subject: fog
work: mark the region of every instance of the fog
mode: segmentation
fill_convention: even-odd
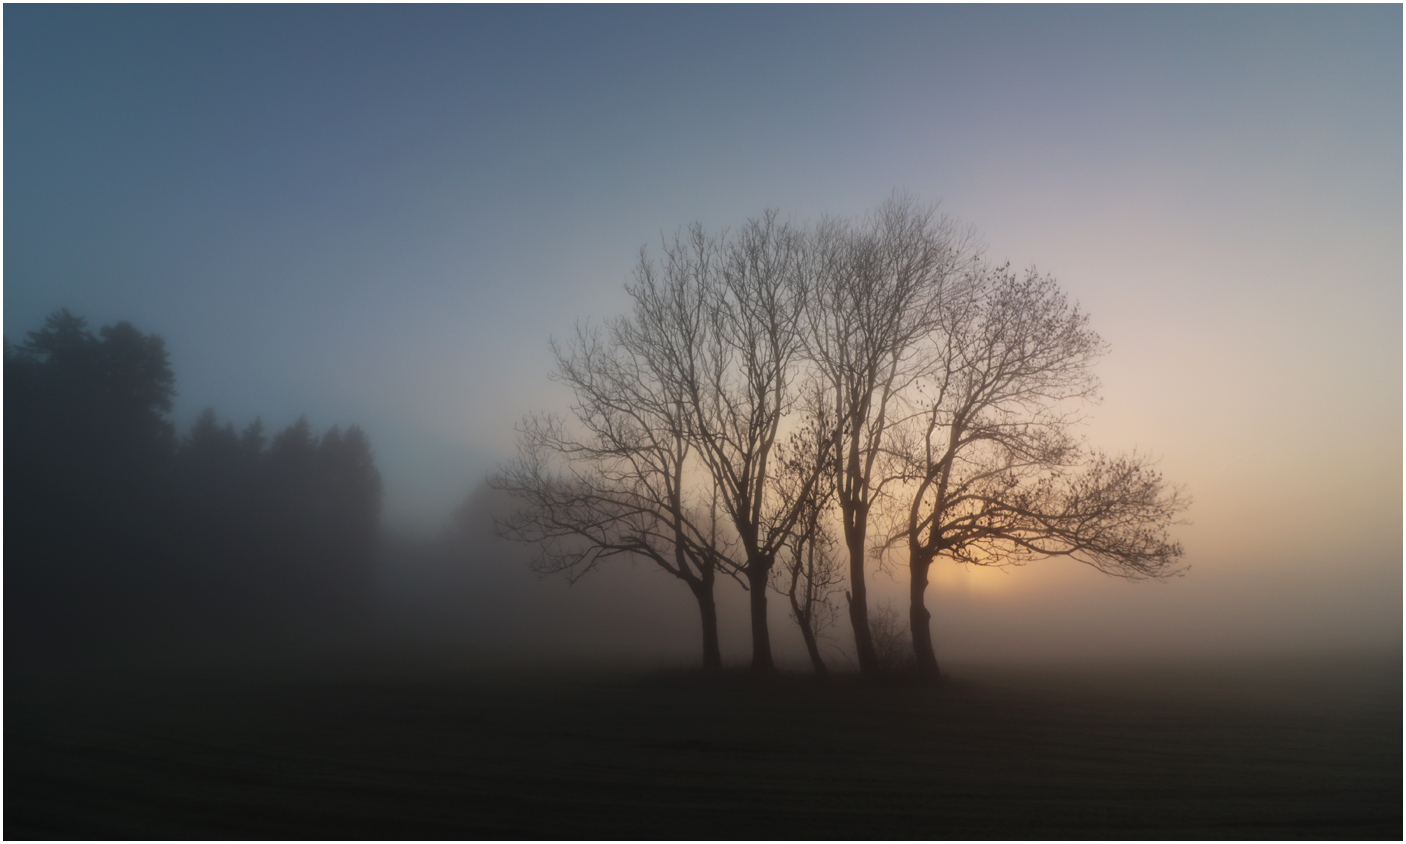
[[[934,570],[928,600],[938,659],[946,664],[1064,662],[1181,658],[1240,659],[1254,657],[1400,650],[1400,569],[1389,546],[1359,559],[1348,577],[1332,561],[1267,555],[1194,562],[1188,574],[1165,582],[1127,582],[1057,558],[1019,568],[987,569],[948,563]],[[618,663],[657,667],[696,664],[701,644],[697,606],[683,583],[644,560],[608,562],[575,583],[530,571],[535,549],[497,537],[492,522],[510,512],[513,502],[482,483],[464,500],[464,518],[435,542],[410,537],[388,538],[381,573],[382,604],[406,643],[445,649],[471,661],[499,664],[522,660],[539,665]],[[727,664],[745,667],[750,650],[746,595],[735,582],[718,581],[721,647]],[[809,671],[804,648],[783,594],[770,595],[769,617],[777,663],[792,671]],[[906,620],[907,572],[897,564],[871,574],[870,607],[891,606]],[[852,634],[841,617],[824,636],[826,658],[835,670],[855,670]]]
[[[252,615],[215,632],[179,613],[156,631],[128,631],[121,606],[114,606],[101,626],[82,625],[78,642],[65,629],[57,659],[41,638],[55,633],[50,626],[26,630],[26,580],[8,575],[7,656],[14,671],[28,666],[27,653],[36,645],[50,675],[101,665],[161,667],[275,664],[312,661],[497,668],[685,668],[699,665],[701,640],[697,605],[683,583],[645,560],[612,559],[575,582],[531,570],[535,548],[501,538],[492,525],[511,511],[515,502],[481,482],[462,503],[459,516],[434,536],[386,531],[375,552],[372,602],[354,617],[338,616],[320,624],[305,617],[294,631]],[[1375,565],[1353,579],[1321,560],[1260,556],[1194,564],[1184,576],[1164,582],[1127,582],[1057,558],[1019,568],[987,569],[946,562],[934,569],[927,600],[940,665],[1151,661],[1192,658],[1218,661],[1248,658],[1399,652],[1401,618],[1400,573],[1384,550]],[[722,577],[716,586],[723,664],[741,669],[749,663],[750,637],[746,594],[737,582]],[[783,671],[809,673],[805,649],[783,594],[769,596],[769,622],[776,661]],[[897,562],[870,572],[870,611],[890,609],[906,624],[907,572]],[[824,657],[833,671],[857,671],[852,634],[842,614],[821,636]],[[256,611],[239,603],[248,588],[213,599],[225,614]],[[270,579],[251,586],[269,593],[289,587]],[[108,598],[143,607],[119,588]],[[188,576],[167,590],[178,599]],[[345,584],[327,584],[328,594],[345,590]]]
[[[1389,5],[1111,6],[4,5],[3,468],[6,839],[866,840],[1402,838],[1403,422],[1402,7]],[[865,569],[874,649],[857,645],[839,585],[834,623],[819,632],[820,676],[785,594],[717,572],[717,650],[707,648],[707,602],[629,543],[707,571],[723,556],[755,576],[780,554],[735,518],[706,529],[710,473],[742,450],[702,453],[711,411],[652,388],[693,378],[636,364],[607,334],[638,300],[641,251],[660,260],[691,224],[722,238],[701,251],[742,288],[688,263],[665,329],[684,332],[703,314],[722,381],[673,396],[772,395],[739,387],[747,337],[755,361],[806,345],[915,330],[934,360],[948,433],[965,426],[978,450],[953,459],[965,489],[932,515],[981,562],[1023,528],[1139,581],[1113,577],[1060,554],[1001,569],[934,559],[921,606],[911,613],[907,548]],[[601,488],[536,486],[543,500],[604,515],[616,553],[574,581],[547,573],[521,506],[545,441],[540,419],[585,407],[554,352],[599,329],[608,341],[591,374],[620,389],[603,404],[647,417],[652,462]],[[803,425],[798,378],[785,420],[755,402],[733,442],[778,429],[762,522],[780,527],[831,451]],[[902,443],[908,481],[933,470],[934,431],[914,424]],[[824,547],[798,516],[770,539]],[[791,303],[787,319],[752,320],[746,300]],[[754,650],[753,629],[769,630],[775,671]],[[824,354],[769,371],[820,373]],[[869,540],[899,515],[880,507]]]

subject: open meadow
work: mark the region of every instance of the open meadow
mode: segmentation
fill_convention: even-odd
[[[1402,703],[1400,654],[1298,660],[1026,667],[956,666],[940,687],[787,676],[763,684],[736,673],[712,680],[672,671],[539,671],[328,665],[52,684],[43,690],[7,681],[5,716],[5,838],[36,838],[782,838],[1399,839],[1402,835]]]

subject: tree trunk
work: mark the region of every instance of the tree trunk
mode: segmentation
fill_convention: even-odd
[[[721,664],[716,606],[711,582],[706,582],[692,588],[699,606],[702,628],[703,668],[706,673],[718,673],[721,669]]]
[[[771,674],[775,671],[770,645],[767,618],[767,583],[769,575],[769,567],[753,562],[748,568],[747,574],[749,585],[753,651],[751,669],[754,673]]]
[[[813,630],[814,607],[803,608],[794,595],[794,583],[792,591],[788,596],[794,615],[801,630],[815,673],[821,677],[828,673],[824,662],[819,653],[817,640]]]
[[[910,561],[910,628],[916,663],[916,670],[921,675],[938,678],[940,673],[933,649],[929,622],[931,617],[925,607],[924,596],[928,581],[929,561]]]
[[[849,549],[851,590],[846,592],[849,614],[853,631],[861,675],[872,676],[879,672],[879,666],[872,639],[867,612],[867,591],[865,581],[865,567],[864,538],[862,529],[847,530],[847,544]]]
[[[819,651],[815,635],[811,628],[811,623],[809,619],[800,625],[803,637],[816,676],[826,676],[828,671]]]

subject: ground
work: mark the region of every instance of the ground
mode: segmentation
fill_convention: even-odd
[[[823,685],[801,675],[759,684],[738,673],[709,682],[685,671],[507,671],[444,666],[161,672],[42,684],[6,675],[4,838],[602,838],[699,839],[1263,838],[1400,839],[1402,835],[1402,689],[1400,654],[1386,657],[1061,666],[953,666],[947,684],[867,686],[847,677]]]

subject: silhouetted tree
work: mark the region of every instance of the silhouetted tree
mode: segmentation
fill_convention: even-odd
[[[828,673],[818,645],[821,634],[835,621],[836,607],[833,599],[846,580],[837,542],[830,528],[830,511],[834,503],[833,472],[823,462],[834,457],[830,449],[833,426],[825,394],[818,390],[813,396],[809,420],[789,437],[780,453],[779,493],[784,499],[801,496],[802,508],[774,571],[775,588],[787,597],[793,619],[797,622],[813,668],[818,675]],[[819,461],[822,469],[817,478],[813,473]],[[813,480],[808,495],[805,489],[806,480]]]
[[[665,244],[662,276],[643,254],[631,294],[649,312],[657,311],[653,301],[667,302],[682,295],[701,303],[703,332],[690,357],[670,356],[659,362],[680,387],[689,438],[697,449],[740,550],[736,564],[748,585],[752,639],[752,670],[763,673],[774,672],[767,618],[767,589],[777,557],[789,540],[820,475],[819,458],[802,472],[789,475],[790,495],[778,494],[782,478],[776,462],[777,442],[785,422],[797,416],[798,386],[803,361],[802,316],[807,293],[802,264],[805,243],[801,233],[769,211],[724,239],[710,240],[697,225],[683,238]]]
[[[805,313],[807,329],[802,336],[831,402],[833,459],[828,462],[848,555],[850,588],[846,595],[860,670],[869,675],[879,668],[868,626],[866,572],[870,514],[886,480],[880,459],[887,445],[887,428],[899,420],[893,405],[924,372],[924,364],[946,300],[962,287],[976,253],[970,238],[952,221],[897,194],[857,226],[838,220],[826,220],[811,233],[805,264],[813,279]]]
[[[893,451],[902,461],[907,500],[901,525],[888,542],[906,548],[910,573],[910,626],[918,671],[938,675],[924,596],[930,565],[939,555],[964,564],[995,566],[1019,564],[1045,556],[1069,556],[1107,573],[1129,578],[1162,578],[1176,573],[1182,546],[1170,540],[1166,530],[1187,501],[1138,455],[1111,457],[1088,449],[1071,435],[1082,402],[1095,396],[1097,384],[1089,369],[1104,347],[1078,308],[1070,306],[1052,279],[1030,272],[1020,279],[1004,267],[980,272],[962,297],[945,302],[925,375],[906,395],[913,413],[892,439]]]
[[[304,417],[277,434],[265,452],[261,422],[255,421],[238,436],[232,424],[219,425],[212,408],[199,417],[178,453],[184,517],[185,556],[190,577],[206,594],[206,604],[222,610],[225,625],[304,626],[333,623],[368,611],[380,505],[381,483],[367,436],[355,425],[344,434],[335,426],[316,438]]]
[[[780,574],[778,590],[787,596],[793,620],[798,624],[813,668],[817,674],[826,674],[827,670],[819,648],[820,635],[834,622],[836,608],[831,598],[845,581],[842,563],[836,553],[838,545],[824,524],[827,500],[811,497],[786,546],[783,562],[776,570]]]
[[[324,436],[319,448],[319,456],[322,470],[321,481],[332,531],[345,544],[348,554],[364,558],[370,555],[377,540],[382,493],[382,479],[375,465],[374,453],[367,435],[358,425],[352,425],[338,437],[333,437],[331,432]]]
[[[247,480],[238,438],[231,424],[221,425],[213,408],[203,411],[179,446],[176,455],[177,517],[172,524],[180,540],[181,578],[190,594],[186,597],[192,612],[188,621],[206,626],[229,622],[217,610],[236,607],[250,599],[239,567],[252,556],[250,543],[258,527],[242,520],[247,498],[258,493]]]
[[[519,456],[496,475],[491,485],[513,494],[522,506],[496,525],[502,536],[536,544],[541,551],[533,566],[541,573],[564,573],[571,582],[593,570],[601,561],[620,555],[646,559],[685,583],[699,606],[704,666],[708,671],[721,668],[714,586],[718,573],[728,567],[714,489],[700,479],[701,462],[689,433],[688,399],[669,359],[693,357],[706,332],[706,308],[695,290],[677,286],[665,295],[636,295],[635,316],[609,322],[604,331],[578,328],[574,344],[565,348],[552,343],[557,362],[556,378],[571,387],[575,396],[571,422],[556,416],[530,416],[519,428]],[[641,277],[638,284],[651,287],[653,277]]]
[[[92,334],[83,320],[62,309],[49,317],[43,329],[29,333],[20,347],[5,346],[5,503],[7,583],[29,599],[14,611],[48,614],[53,625],[89,628],[115,616],[146,620],[165,580],[160,566],[167,556],[161,527],[167,511],[167,481],[174,436],[167,418],[175,388],[163,341],[123,322]]]
[[[318,538],[324,559],[323,581],[341,587],[342,611],[360,615],[369,611],[374,572],[382,489],[380,474],[375,467],[369,439],[360,427],[353,425],[343,433],[336,425],[322,436],[317,453]]]
[[[660,263],[642,250],[635,274],[632,318],[609,323],[607,333],[581,332],[571,354],[557,353],[561,377],[575,391],[577,434],[555,417],[532,418],[520,429],[521,456],[497,482],[526,502],[505,532],[543,544],[542,568],[580,574],[613,553],[645,555],[692,584],[714,569],[737,575],[749,593],[754,670],[772,672],[766,591],[779,557],[787,558],[779,578],[818,669],[817,616],[830,582],[823,502],[835,502],[849,564],[849,610],[862,672],[882,669],[871,634],[865,584],[865,558],[900,545],[909,548],[911,638],[918,670],[937,676],[924,597],[930,563],[939,555],[978,565],[1014,565],[1038,556],[1067,555],[1123,577],[1163,577],[1174,572],[1181,548],[1167,538],[1167,527],[1185,502],[1138,456],[1112,458],[1093,453],[1069,437],[1077,403],[1094,395],[1089,368],[1102,344],[1051,281],[1032,274],[1023,281],[979,262],[979,249],[953,223],[897,195],[858,226],[830,219],[807,231],[782,222],[770,211],[730,234],[710,238],[699,224],[665,242]],[[880,501],[899,523],[870,541],[870,525]]]
[[[84,321],[65,310],[54,314],[20,346],[5,344],[5,480],[6,622],[12,646],[69,635],[75,644],[117,640],[129,632],[168,638],[223,627],[247,630],[293,619],[349,618],[367,605],[380,502],[380,481],[366,435],[357,427],[314,438],[305,419],[279,434],[266,450],[261,422],[239,434],[207,409],[178,442],[169,419],[175,384],[162,340],[122,322],[93,334]]]

